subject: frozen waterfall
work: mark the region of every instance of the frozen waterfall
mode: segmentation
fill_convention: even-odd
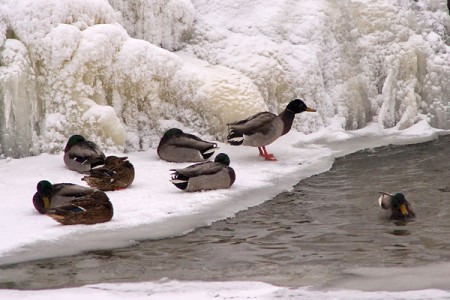
[[[429,0],[412,1],[408,0],[332,0],[304,1],[281,0],[276,2],[264,0],[169,0],[79,0],[0,0],[0,155],[18,157],[61,151],[69,135],[80,133],[110,151],[133,151],[156,146],[162,132],[174,123],[208,137],[223,140],[227,123],[263,110],[278,112],[294,97],[303,97],[308,105],[317,109],[319,113],[297,117],[294,128],[308,134],[337,121],[348,131],[376,122],[382,127],[408,128],[419,120],[426,119],[433,127],[450,129],[450,18],[445,1]]]

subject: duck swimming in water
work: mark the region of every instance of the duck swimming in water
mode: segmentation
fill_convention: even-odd
[[[411,219],[415,217],[415,213],[412,208],[411,204],[406,200],[405,196],[401,193],[392,194],[383,192],[380,192],[381,195],[378,200],[381,210],[380,215],[385,218],[388,218],[394,220],[406,220]]]
[[[273,154],[268,154],[265,146],[270,144],[283,135],[289,132],[292,126],[295,115],[304,112],[314,112],[317,110],[307,107],[306,104],[300,99],[293,99],[287,106],[278,116],[270,112],[261,112],[246,119],[228,124],[229,133],[227,139],[231,145],[242,145],[258,147],[259,153],[266,160],[276,160]]]

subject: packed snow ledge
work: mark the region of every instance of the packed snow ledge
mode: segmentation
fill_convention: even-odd
[[[53,297],[62,298],[66,300],[91,299],[101,300],[130,299],[138,300],[142,299],[149,300],[156,299],[160,300],[167,299],[192,299],[201,300],[212,299],[216,300],[227,299],[241,300],[246,299],[262,299],[269,300],[273,299],[332,300],[340,299],[355,300],[407,299],[411,300],[434,299],[446,299],[450,298],[450,292],[442,290],[431,289],[396,292],[379,291],[375,293],[352,290],[329,291],[323,292],[308,288],[294,288],[281,287],[259,282],[186,282],[162,280],[157,282],[114,284],[99,284],[80,287],[54,290],[34,291],[0,290],[0,295],[8,299],[23,299],[46,300]]]
[[[38,180],[47,179],[53,183],[70,182],[85,185],[78,173],[68,170],[63,163],[63,154],[55,155],[46,154],[20,159],[0,159],[0,179],[4,206],[0,218],[0,265],[50,257],[70,255],[89,250],[118,248],[131,245],[141,240],[166,238],[185,234],[199,227],[209,225],[215,221],[233,216],[238,212],[262,203],[284,190],[288,190],[301,179],[329,170],[335,158],[360,150],[391,144],[403,144],[424,142],[450,132],[431,128],[426,121],[422,121],[405,130],[389,129],[380,129],[376,123],[359,130],[345,131],[332,125],[312,134],[306,135],[293,131],[284,136],[267,148],[276,155],[278,161],[274,162],[265,161],[259,158],[257,148],[247,147],[235,147],[221,143],[219,152],[227,153],[231,159],[231,166],[235,169],[237,178],[235,183],[230,189],[193,193],[186,193],[173,186],[170,182],[170,169],[190,165],[168,163],[159,159],[155,150],[126,154],[137,170],[135,180],[130,188],[107,193],[114,206],[114,215],[113,220],[104,224],[63,226],[46,216],[38,213],[31,204]],[[376,208],[376,190],[374,186],[374,211]]]

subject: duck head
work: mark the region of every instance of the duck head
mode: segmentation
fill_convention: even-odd
[[[391,193],[379,192],[383,195],[379,199],[379,204],[382,209],[387,210],[391,212],[390,219],[401,220],[409,219],[415,217],[415,213],[412,209],[409,203],[405,197],[402,193],[390,194]]]
[[[316,112],[316,110],[308,107],[307,106],[301,99],[294,99],[287,105],[286,110],[288,110],[296,114],[298,113],[305,112]]]
[[[79,135],[74,135],[70,137],[67,143],[64,151],[66,152],[73,146],[77,144],[85,141],[85,138],[83,136]]]
[[[408,217],[410,213],[408,209],[407,201],[405,197],[402,193],[396,193],[392,198],[392,202],[391,202],[393,213],[395,210],[398,214],[398,211],[402,216],[406,218]]]
[[[50,205],[51,199],[50,199],[53,188],[52,184],[49,181],[45,180],[41,180],[37,185],[37,191],[34,197],[33,198],[33,203],[36,209],[37,210],[41,213],[45,213],[50,207]]]
[[[176,128],[172,128],[168,130],[164,133],[163,137],[165,138],[169,138],[175,136],[177,136],[184,133],[183,132],[181,129]]]
[[[229,166],[230,164],[230,159],[228,155],[224,153],[221,153],[216,156],[214,161],[222,164],[226,166]]]

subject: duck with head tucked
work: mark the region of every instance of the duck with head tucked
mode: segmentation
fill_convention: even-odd
[[[104,164],[105,160],[105,155],[95,143],[87,140],[81,135],[72,135],[69,139],[65,147],[64,152],[64,161],[67,167],[71,170],[76,171],[80,173],[86,173],[92,168],[96,166]]]
[[[230,160],[227,154],[221,153],[215,157],[214,163],[213,161],[204,162],[192,165],[182,169],[172,169],[173,172],[171,182],[179,189],[189,192],[194,192],[204,190],[227,189],[234,183],[236,177],[234,169],[230,167]]]
[[[216,143],[205,141],[194,135],[185,133],[180,129],[176,128],[172,128],[167,130],[161,139],[157,149],[158,156],[162,159],[169,162],[199,162],[204,161],[210,158],[218,148]]]
[[[102,191],[69,183],[64,183],[52,184],[46,180],[42,180],[37,185],[37,191],[33,197],[33,204],[37,211],[42,214],[46,214],[58,222],[64,225],[85,224],[93,224],[106,222],[112,219],[113,215],[113,206],[106,194]]]
[[[112,191],[126,188],[131,185],[135,177],[135,173],[134,166],[129,162],[127,157],[108,156],[105,160],[105,164],[102,166],[94,168],[89,171],[89,175],[83,177],[81,180],[85,181],[89,186],[105,191]]]
[[[283,135],[289,132],[292,126],[295,115],[304,112],[314,112],[317,110],[307,107],[306,104],[300,99],[293,99],[279,115],[276,115],[270,112],[261,112],[246,119],[228,124],[229,133],[227,139],[230,144],[235,146],[242,145],[258,147],[259,153],[265,160],[273,161],[277,159],[271,154],[267,153],[265,146],[270,144]]]
[[[405,196],[401,193],[392,194],[383,192],[380,192],[381,195],[378,200],[380,207],[380,217],[389,219],[394,220],[406,220],[411,219],[415,217],[415,213],[412,208],[411,204],[406,200]]]

